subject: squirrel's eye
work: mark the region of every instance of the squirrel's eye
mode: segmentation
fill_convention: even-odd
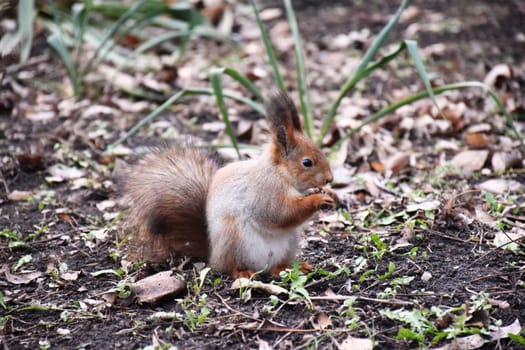
[[[312,167],[313,163],[311,159],[307,158],[304,158],[302,161],[302,165],[307,168]]]

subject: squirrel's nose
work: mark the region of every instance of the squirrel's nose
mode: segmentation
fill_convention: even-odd
[[[326,179],[326,184],[328,184],[332,182],[333,180],[333,175],[330,171],[328,174],[327,172]]]

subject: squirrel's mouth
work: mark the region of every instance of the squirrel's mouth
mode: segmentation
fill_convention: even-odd
[[[320,187],[310,187],[303,191],[301,191],[302,194],[306,196],[318,193],[322,193],[323,191],[324,190]]]

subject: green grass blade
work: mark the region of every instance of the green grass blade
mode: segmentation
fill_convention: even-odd
[[[477,81],[466,81],[442,86],[431,89],[433,94],[437,95],[447,91],[456,90],[473,87],[481,88],[485,90],[498,107],[500,111],[503,115],[509,128],[511,129],[515,137],[520,141],[522,146],[524,145],[523,140],[523,136],[519,130],[515,126],[512,118],[499,98],[487,85]],[[424,91],[389,105],[384,109],[365,119],[357,128],[353,129],[334,144],[331,148],[335,150],[340,147],[343,142],[356,134],[365,126],[377,121],[401,107],[430,96],[429,91]]]
[[[187,96],[198,95],[214,95],[213,89],[201,88],[190,88],[179,91],[146,116],[135,125],[119,139],[112,144],[108,146],[108,150],[110,150],[124,142],[130,137],[140,130],[144,126],[153,120],[157,116],[180,99]],[[232,92],[227,91],[223,91],[223,96],[237,101],[249,106],[260,114],[264,116],[265,112],[263,106],[251,100]]]
[[[393,28],[399,20],[400,16],[402,12],[406,6],[407,0],[402,0],[402,1],[394,16],[390,20],[384,28],[382,29],[365,54],[362,61],[358,67],[357,72],[361,71],[367,67],[369,62],[371,61],[378,51],[383,45]]]
[[[297,83],[299,95],[301,111],[303,118],[305,134],[311,139],[313,138],[313,124],[311,110],[306,72],[304,61],[304,57],[301,39],[295,14],[290,0],[285,0],[284,3],[294,42],[297,77]]]
[[[372,71],[368,71],[366,75],[361,74],[368,66],[373,57],[374,57],[385,41],[393,28],[397,23],[402,12],[406,5],[407,0],[402,0],[402,1],[394,16],[390,20],[384,28],[382,29],[365,54],[361,62],[353,76],[348,79],[341,90],[336,100],[330,109],[323,123],[318,143],[320,143],[328,131],[334,119],[341,101],[351,88],[360,80]]]
[[[183,31],[187,29],[187,25],[184,21],[178,20],[171,18],[161,17],[157,17],[152,20],[152,24],[172,30],[179,31]],[[216,29],[212,27],[200,25],[194,28],[194,34],[202,37],[206,37],[211,38],[215,40],[222,41],[231,41],[231,38],[221,33]]]
[[[67,70],[69,76],[72,82],[75,96],[80,96],[81,89],[80,82],[80,77],[78,73],[75,69],[73,64],[71,60],[67,49],[63,41],[58,33],[55,33],[50,36],[47,39],[48,44],[55,50],[64,64]]]
[[[20,42],[20,33],[17,31],[13,32],[8,32],[4,34],[0,40],[0,57],[6,56],[7,55],[11,53]]]
[[[33,34],[33,28],[34,6],[34,0],[20,0],[17,9],[18,31],[20,34],[20,58],[21,62],[25,62],[29,57],[32,44]]]
[[[274,52],[272,48],[270,40],[265,28],[259,16],[257,8],[255,4],[254,0],[250,0],[262,38],[268,58],[273,70],[275,80],[278,87],[282,92],[286,91],[285,87],[284,82],[280,73],[278,66],[277,60]]]
[[[238,158],[241,159],[241,155],[239,149],[236,136],[231,124],[225,104],[224,99],[222,88],[222,75],[223,71],[220,69],[213,69],[211,72],[210,77],[212,88],[216,98],[216,101],[224,123],[225,123],[227,133],[230,139],[232,144],[236,151]]]
[[[182,42],[179,46],[179,56],[178,56],[176,64],[178,65],[180,63],[183,56],[186,50],[188,44],[195,29],[195,28],[199,22],[196,16],[194,11],[191,11],[189,15],[187,26],[186,34],[183,38]]]
[[[405,40],[404,42],[415,66],[418,73],[423,82],[424,86],[430,97],[433,103],[439,111],[440,115],[444,118],[444,116],[441,110],[433,93],[429,78],[418,52],[417,42],[412,40]]]
[[[321,128],[320,137],[318,141],[319,144],[327,133],[334,120],[337,110],[342,100],[351,89],[361,80],[367,76],[375,70],[383,66],[398,56],[402,51],[406,49],[405,43],[402,43],[394,52],[382,58],[378,61],[370,65],[366,68],[362,70],[357,72],[351,79],[346,82],[342,89],[341,89],[337,98],[331,106],[327,115],[327,116],[323,121],[323,123]]]
[[[75,54],[75,58],[74,62],[76,71],[79,71],[79,67],[83,53],[84,36],[92,6],[92,1],[85,1],[85,3],[77,3],[73,4],[72,9],[73,18],[72,20],[74,33],[74,37],[76,42]]]
[[[216,70],[221,72],[221,73],[229,76],[233,79],[238,82],[243,86],[255,96],[259,102],[264,103],[265,99],[257,87],[247,78],[243,75],[237,71],[231,68],[216,68]]]
[[[95,59],[98,57],[101,51],[105,46],[108,41],[109,41],[128,19],[129,19],[138,11],[147,3],[147,0],[141,0],[132,6],[123,14],[108,28],[103,37],[100,43],[96,49],[93,55],[88,62],[85,69],[85,72],[89,72]]]
[[[136,48],[133,53],[135,56],[143,53],[150,49],[163,43],[164,42],[168,41],[188,35],[188,33],[184,31],[178,31],[176,32],[169,32],[149,39],[145,41]]]

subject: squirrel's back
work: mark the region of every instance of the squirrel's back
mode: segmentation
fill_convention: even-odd
[[[218,161],[207,151],[189,147],[185,148],[177,147],[166,147],[157,149],[141,158],[138,163],[131,167],[124,185],[125,198],[129,206],[128,219],[127,224],[134,233],[130,246],[129,252],[133,256],[150,261],[157,262],[165,260],[172,255],[182,255],[200,257],[207,257],[209,253],[209,246],[207,234],[206,209],[206,199],[208,190],[212,177],[219,167]]]

